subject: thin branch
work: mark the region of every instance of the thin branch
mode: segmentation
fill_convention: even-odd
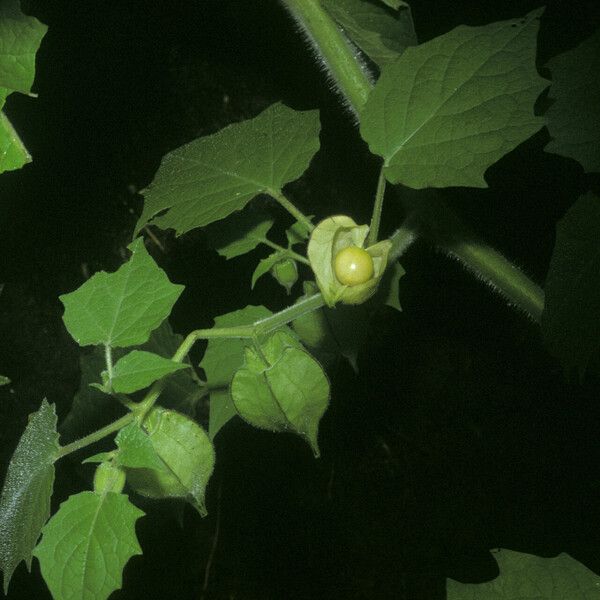
[[[379,174],[371,221],[370,227],[367,239],[367,246],[370,246],[374,244],[378,241],[379,231],[386,186],[386,182],[383,164],[379,173]]]

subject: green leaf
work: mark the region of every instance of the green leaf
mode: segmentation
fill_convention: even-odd
[[[380,299],[381,303],[401,312],[402,310],[399,298],[399,285],[400,279],[404,276],[405,272],[404,268],[397,261],[392,265],[388,266],[386,273],[382,279],[378,292],[378,296],[381,295]]]
[[[7,376],[0,375],[0,386],[2,386],[10,384],[11,382],[10,378],[6,377]]]
[[[361,132],[372,152],[383,157],[386,177],[391,183],[400,183],[414,188],[460,186],[487,187],[484,177],[485,170],[541,128],[545,121],[533,114],[534,103],[548,82],[539,76],[535,68],[536,39],[542,8],[531,12],[524,18],[495,23],[481,27],[460,26],[448,33],[419,46],[409,48],[393,63],[383,68],[381,76],[370,95],[361,117]]]
[[[83,464],[94,463],[101,463],[106,462],[110,460],[114,457],[115,453],[114,451],[110,452],[103,452],[95,454],[81,461]]]
[[[90,353],[82,355],[79,361],[81,374],[80,387],[74,397],[70,410],[60,424],[61,439],[63,443],[71,441],[88,433],[106,424],[107,417],[114,410],[116,402],[114,398],[92,386],[93,382],[99,382],[101,373],[105,368],[105,361],[104,352],[101,347],[96,347]],[[117,358],[122,351],[118,349],[113,356]]]
[[[253,119],[231,125],[212,135],[198,139],[173,151],[164,158],[152,184],[144,193],[145,199],[144,209],[136,227],[136,232],[151,221],[160,228],[173,228],[178,235],[221,219],[242,208],[255,196],[262,193],[279,193],[284,185],[300,177],[319,148],[319,122],[318,111],[297,112],[277,102]]]
[[[159,401],[161,405],[191,416],[195,415],[197,402],[206,394],[205,388],[196,375],[193,369],[189,368],[175,372],[166,379]],[[152,333],[148,342],[142,345],[140,349],[168,358],[173,356],[183,341],[183,336],[174,333],[167,319],[156,329]],[[192,366],[187,356],[181,363]]]
[[[207,229],[209,244],[216,249],[218,253],[228,259],[242,255],[255,249],[266,237],[273,224],[274,220],[262,214],[246,211],[232,214],[225,220],[211,224]]]
[[[348,305],[338,305],[333,309],[325,307],[307,314],[293,321],[292,326],[304,345],[308,347],[320,362],[327,366],[337,358],[341,356],[348,360],[354,371],[358,373],[357,360],[358,354],[365,342],[368,330],[369,316],[365,305],[352,306]],[[312,282],[304,282],[304,294],[299,301],[314,294],[318,287]]]
[[[44,528],[42,540],[33,553],[39,560],[43,577],[55,600],[103,600],[122,585],[122,571],[129,558],[142,553],[135,532],[135,523],[144,513],[132,504],[126,495],[110,492],[103,494],[87,491],[68,497]]]
[[[358,365],[357,361],[359,353],[365,344],[369,327],[369,314],[366,305],[359,305],[355,306],[345,305],[339,305],[334,309],[325,309],[328,322],[339,349],[339,353],[348,360],[354,371],[358,374]]]
[[[401,7],[408,8],[409,8],[409,4],[402,0],[381,0],[382,3],[395,10],[397,10],[401,8]]]
[[[329,401],[329,382],[319,363],[306,352],[300,349],[296,340],[283,331],[277,331],[261,348],[270,365],[266,365],[254,349],[247,347],[245,365],[236,372],[231,385],[231,394],[238,413],[248,422],[256,427],[273,431],[291,431],[303,437],[310,445],[316,457],[320,454],[318,444],[318,428],[320,420],[327,408]]]
[[[407,5],[396,0],[392,8],[398,9],[401,3],[406,7],[395,14],[382,6],[359,0],[325,0],[323,4],[334,19],[343,29],[345,34],[367,55],[380,67],[394,61],[408,46],[417,45],[417,40],[410,9]]]
[[[164,463],[158,455],[150,439],[137,423],[133,422],[119,431],[115,439],[115,442],[119,449],[117,455],[116,461],[119,466],[133,468],[145,468],[166,471],[167,469]]]
[[[552,83],[548,97],[555,100],[545,114],[548,129],[553,139],[545,148],[546,152],[551,152],[578,160],[587,172],[600,171],[600,93],[600,29],[576,48],[555,57],[548,62],[546,66],[552,73]]]
[[[239,367],[244,363],[244,348],[247,344],[246,340],[238,339],[213,338],[209,340],[206,350],[199,366],[204,370],[209,388],[227,387]],[[214,322],[214,328],[225,328],[249,325],[272,315],[273,313],[263,306],[257,306],[249,305],[242,309],[215,317]]]
[[[31,156],[24,145],[19,136],[4,112],[0,111],[0,173],[7,171],[18,169],[32,160]]]
[[[245,341],[238,339],[221,339],[215,338],[209,340],[204,356],[199,366],[204,370],[209,388],[210,389],[209,435],[212,440],[221,428],[238,413],[229,397],[228,387],[235,373],[243,364]],[[249,305],[243,309],[215,317],[215,328],[232,327],[247,325],[272,315],[271,311],[262,306],[255,306]]]
[[[155,381],[169,374],[182,369],[189,368],[190,365],[178,363],[149,352],[137,350],[134,350],[129,353],[117,361],[114,367],[112,382],[112,386],[115,392],[120,393],[131,393],[146,388]]]
[[[33,83],[35,72],[35,56],[43,37],[47,30],[47,26],[41,23],[35,18],[24,15],[20,9],[20,2],[16,0],[3,0],[0,4],[0,95],[5,98],[9,93],[18,92],[29,95]]]
[[[56,429],[57,419],[54,406],[43,400],[39,410],[31,415],[27,426],[10,461],[0,500],[0,567],[3,571],[4,591],[6,595],[12,574],[19,563],[24,560],[30,570],[33,549],[36,544],[43,526],[50,514],[50,501],[52,494],[55,470],[53,465],[59,453],[58,436]]]
[[[128,261],[113,273],[100,272],[95,274],[74,292],[59,296],[65,307],[63,319],[69,332],[80,346],[101,344],[116,347],[124,347],[142,344],[147,341],[152,330],[158,327],[169,314],[175,302],[183,290],[183,286],[172,284],[164,273],[151,258],[144,246],[143,239],[138,238],[128,246],[132,253]]]
[[[304,345],[310,349],[316,355],[320,362],[326,365],[334,358],[340,354],[339,347],[333,335],[327,316],[329,309],[321,308],[307,313],[296,319],[291,324],[292,328]],[[310,281],[303,282],[304,294],[296,301],[299,302],[313,295],[318,292],[318,288],[314,282]]]
[[[600,577],[566,554],[560,554],[553,558],[546,558],[504,549],[502,549],[493,554],[500,568],[500,575],[492,581],[479,584],[465,584],[449,579],[447,583],[447,600],[582,600],[594,600],[598,598],[600,583]]]
[[[254,287],[259,278],[271,271],[275,264],[287,257],[287,253],[280,251],[276,251],[265,258],[260,260],[257,266],[252,275],[251,284],[251,289],[254,289]]]
[[[159,407],[154,407],[145,420],[143,426],[157,454],[167,467],[167,471],[144,468],[127,469],[127,480],[134,490],[143,495],[154,498],[185,498],[203,517],[207,514],[205,503],[205,490],[213,470],[215,458],[213,446],[206,432],[190,418],[179,413]]]
[[[20,9],[20,2],[16,0],[3,0],[0,4],[0,110],[4,106],[7,96],[14,92],[29,94],[33,83],[35,72],[35,56],[43,37],[47,31],[47,27],[34,18],[24,15]],[[31,161],[30,156],[10,122],[4,113],[0,113],[0,172],[16,169]]]
[[[60,425],[61,435],[65,441],[71,441],[100,427],[118,416],[115,398],[90,386],[93,382],[98,382],[105,367],[104,350],[100,347],[95,347],[91,352],[80,357],[81,380],[79,389],[75,396],[70,410]],[[189,368],[175,372],[167,378],[159,400],[161,405],[194,416],[197,402],[205,393],[193,371]],[[149,340],[139,348],[146,351],[168,358],[172,357],[184,339],[173,332],[167,319],[159,327],[152,332]],[[113,359],[117,360],[126,354],[126,350],[118,348],[113,351]],[[190,365],[186,356],[182,364]]]
[[[209,426],[208,433],[211,440],[214,440],[216,435],[233,417],[237,416],[237,411],[230,395],[229,388],[223,389],[215,389],[210,391],[209,422]]]
[[[580,197],[557,225],[557,238],[545,285],[546,300],[542,320],[542,333],[550,350],[567,369],[577,368],[582,378],[592,354],[598,351],[600,340],[600,199],[590,192]]]

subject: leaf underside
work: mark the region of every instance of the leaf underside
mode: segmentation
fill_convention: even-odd
[[[493,554],[500,569],[500,575],[492,581],[478,584],[465,584],[449,579],[447,583],[447,600],[576,600],[593,600],[597,598],[600,585],[600,577],[566,554],[562,553],[552,558],[546,558],[505,549],[501,549]]]
[[[546,145],[545,150],[551,152],[578,160],[587,172],[600,172],[600,83],[600,29],[573,50],[561,54],[550,60],[546,65],[552,75],[552,83],[549,93],[549,98],[555,100],[545,114],[549,132],[554,139]]]
[[[29,421],[10,462],[0,498],[0,567],[3,572],[4,592],[8,590],[9,582],[16,567],[23,559],[30,569],[32,552],[36,544],[43,526],[50,514],[50,500],[52,495],[54,478],[54,462],[59,452],[58,435],[56,429],[57,419],[54,407],[44,400],[39,410],[31,415]]]
[[[582,379],[590,360],[600,346],[600,198],[591,192],[580,197],[558,224],[556,244],[551,260],[545,286],[546,301],[542,319],[542,334],[550,350],[568,370],[577,369]]]

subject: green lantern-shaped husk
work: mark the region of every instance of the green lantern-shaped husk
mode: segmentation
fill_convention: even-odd
[[[349,216],[337,215],[325,219],[318,224],[312,233],[308,246],[307,253],[320,290],[327,305],[332,307],[339,302],[347,304],[361,304],[371,297],[375,292],[387,265],[387,260],[391,245],[390,240],[383,240],[369,247],[364,247],[369,228],[367,225],[357,225]]]
[[[298,279],[298,270],[296,261],[290,258],[285,258],[274,265],[271,270],[271,274],[275,278],[277,282],[285,288],[288,295],[290,294],[292,288]]]

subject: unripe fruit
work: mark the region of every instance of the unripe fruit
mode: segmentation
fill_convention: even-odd
[[[373,259],[367,251],[356,246],[348,246],[340,251],[334,258],[334,272],[339,282],[344,285],[353,286],[367,282],[373,277],[374,271]]]
[[[94,491],[99,494],[103,494],[107,492],[112,492],[119,493],[123,490],[126,478],[125,471],[119,467],[111,463],[101,463],[96,469],[94,477]]]
[[[289,296],[291,289],[298,279],[298,269],[295,261],[289,258],[285,258],[274,265],[271,272],[278,283],[284,287]]]

